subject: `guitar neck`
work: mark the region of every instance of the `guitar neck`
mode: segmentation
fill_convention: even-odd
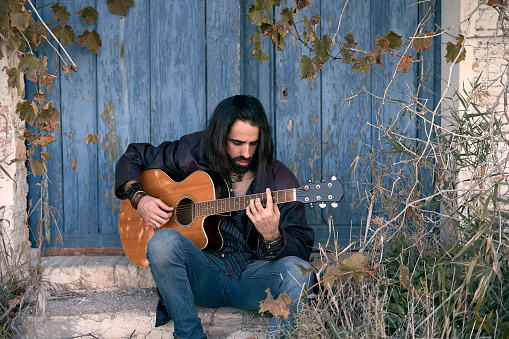
[[[266,206],[266,193],[259,193],[257,194],[227,198],[196,203],[194,213],[196,217],[227,213],[246,209],[252,199],[260,198],[263,206]],[[271,192],[273,201],[276,204],[296,201],[296,189],[288,189],[284,190]]]

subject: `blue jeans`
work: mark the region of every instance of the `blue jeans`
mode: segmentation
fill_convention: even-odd
[[[182,234],[172,229],[158,230],[149,242],[147,252],[147,256],[152,274],[170,316],[174,322],[175,333],[180,339],[187,338],[204,338],[205,336],[195,305],[211,308],[229,306],[249,311],[259,311],[260,301],[265,300],[267,296],[266,291],[268,287],[275,300],[282,293],[287,293],[293,301],[297,300],[305,290],[308,283],[309,275],[303,275],[295,262],[307,268],[312,267],[309,263],[297,257],[285,257],[274,261],[256,260],[247,266],[239,279],[234,279],[226,273],[226,268],[221,259],[209,253],[202,251]],[[281,336],[290,323],[273,317],[269,329],[269,336]],[[300,299],[290,308],[292,313],[299,307]],[[292,314],[288,319],[291,323]]]

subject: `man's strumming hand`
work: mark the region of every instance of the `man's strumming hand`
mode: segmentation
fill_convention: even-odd
[[[147,223],[151,226],[155,228],[159,228],[169,222],[172,215],[173,207],[167,206],[164,202],[157,198],[152,197],[148,195],[144,195],[141,199],[138,204],[138,210],[140,214]]]

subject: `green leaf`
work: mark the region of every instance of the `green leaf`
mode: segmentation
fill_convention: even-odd
[[[266,20],[264,13],[256,8],[256,1],[252,4],[248,10],[248,18],[255,26],[260,27]]]
[[[80,20],[85,20],[85,24],[90,24],[98,19],[99,13],[94,8],[90,6],[86,6],[81,10],[76,13],[75,16],[80,16]]]
[[[122,15],[126,15],[129,6],[134,6],[134,0],[107,0],[107,4],[109,9],[112,13]]]
[[[65,25],[66,25],[68,21],[71,16],[69,12],[68,13],[67,8],[66,6],[62,6],[57,3],[52,6],[51,7],[54,13],[51,17],[51,19],[58,19],[60,24]]]
[[[102,45],[100,37],[94,28],[90,33],[87,29],[83,33],[83,34],[78,37],[81,48],[87,45],[88,49],[94,53],[97,54]]]
[[[46,122],[46,128],[43,128],[43,126],[40,126],[41,130],[48,131],[53,131],[60,122],[60,111],[52,105],[51,101],[44,106],[39,115],[39,121],[42,122]]]
[[[315,41],[313,41],[313,49],[316,55],[320,57],[323,61],[323,63],[327,62],[329,58],[329,54],[332,43],[332,41],[328,36],[326,33],[322,38],[323,39],[315,39]]]
[[[29,23],[30,15],[28,11],[23,11],[25,12],[18,13],[11,15],[11,26],[17,28],[20,32],[24,32],[25,30],[29,25]]]
[[[55,136],[53,135],[41,135],[38,140],[33,141],[34,146],[47,146],[55,141]]]
[[[27,157],[30,158],[32,157],[36,150],[36,148],[35,147],[31,147],[28,151],[27,149]]]
[[[487,332],[488,334],[492,334],[494,332],[493,321],[491,320],[493,312],[493,309],[489,314],[485,316],[480,316],[482,315],[475,314],[472,318],[467,324],[467,327],[479,331],[479,330],[483,330]]]
[[[46,56],[41,59],[39,59],[31,53],[26,53],[21,60],[18,66],[18,70],[21,72],[24,72],[28,80],[35,82],[37,82],[40,75],[46,75],[47,60]]]
[[[465,60],[466,56],[466,51],[465,47],[460,53],[464,40],[464,36],[460,34],[459,35],[456,39],[458,43],[454,44],[448,41],[446,48],[447,53],[446,54],[446,61],[449,62],[455,61],[455,63]]]
[[[396,49],[400,47],[403,43],[402,39],[402,36],[400,36],[394,32],[390,30],[389,34],[386,35],[386,37],[389,42],[389,48],[392,49]]]
[[[405,265],[401,264],[400,265],[400,276],[399,278],[401,283],[403,287],[409,291],[413,291],[414,289],[412,282],[410,278],[409,270]]]
[[[39,159],[38,161],[34,161],[33,158],[30,158],[29,160],[30,166],[32,170],[34,177],[37,175],[38,175],[42,176],[47,170],[44,161],[44,159]]]
[[[363,270],[363,265],[365,264],[366,260],[366,256],[365,256],[361,253],[358,252],[353,254],[349,257],[339,263],[339,268],[343,271],[354,271]]]
[[[21,80],[20,74],[21,74],[17,68],[8,68],[6,71],[6,72],[8,76],[8,85],[10,88],[14,88],[16,87],[20,88]]]
[[[17,113],[20,120],[25,121],[30,124],[34,124],[33,123],[35,119],[35,114],[36,110],[35,103],[30,100],[26,100],[18,103],[16,107],[16,113]]]
[[[372,67],[369,61],[371,56],[367,56],[361,59],[360,57],[354,55],[353,59],[353,63],[352,67],[357,73],[364,72],[368,74]]]
[[[64,26],[60,25],[56,25],[54,29],[53,27],[53,32],[57,38],[61,41],[64,46],[69,44],[70,43],[74,45],[75,43],[76,45],[76,34],[75,36],[74,31],[70,26],[66,25]]]
[[[285,24],[289,26],[293,26],[295,24],[294,21],[294,13],[289,8],[285,8],[281,11],[281,15]]]
[[[339,267],[329,266],[327,266],[324,273],[322,278],[323,284],[326,289],[328,289],[332,288],[339,277],[342,273],[344,274]]]
[[[394,49],[399,48],[402,44],[403,42],[401,38],[403,37],[398,35],[395,32],[391,31],[387,34],[382,36],[382,37],[378,36],[375,38],[376,44],[376,46],[379,46],[381,50]]]
[[[253,58],[257,60],[261,63],[266,60],[270,59],[270,57],[261,50],[261,45],[259,37],[260,32],[255,32],[250,38],[250,42],[254,47],[252,54],[253,52]]]
[[[49,162],[51,158],[51,153],[47,152],[41,152],[41,158],[42,158],[47,162]]]
[[[303,33],[305,46],[308,42],[314,40],[316,35],[311,26],[311,24],[309,20],[307,19],[306,15],[303,15],[303,22],[306,29]]]
[[[300,69],[302,75],[302,79],[307,79],[311,81],[312,80],[317,76],[318,72],[322,69],[323,61],[319,56],[316,56],[312,58],[310,58],[307,56],[303,55],[300,61],[300,65],[299,69]]]
[[[345,42],[341,47],[340,52],[342,56],[342,62],[345,63],[349,64],[354,61],[353,56],[352,52],[351,54],[351,49],[354,49],[358,44],[357,40],[356,42],[352,33],[348,33],[344,38]]]
[[[313,272],[314,268],[313,267],[309,268],[310,269],[304,267],[303,265],[296,263],[295,265],[298,267],[302,274],[303,275],[309,274],[309,273]]]
[[[417,34],[413,36],[412,37],[411,42],[412,46],[417,53],[421,50],[428,50],[428,49],[433,43],[432,39],[433,31],[426,31],[424,35],[422,34]]]
[[[61,41],[62,45],[66,45],[70,43],[72,44],[76,44],[76,39],[74,30],[69,26],[68,25],[62,26],[58,23],[53,30],[54,35],[59,39],[61,39]]]

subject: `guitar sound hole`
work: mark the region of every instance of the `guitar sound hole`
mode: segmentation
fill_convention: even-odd
[[[185,226],[186,226],[192,223],[193,219],[194,201],[188,198],[183,198],[179,203],[179,204],[176,209],[175,216],[176,220],[180,225]]]

